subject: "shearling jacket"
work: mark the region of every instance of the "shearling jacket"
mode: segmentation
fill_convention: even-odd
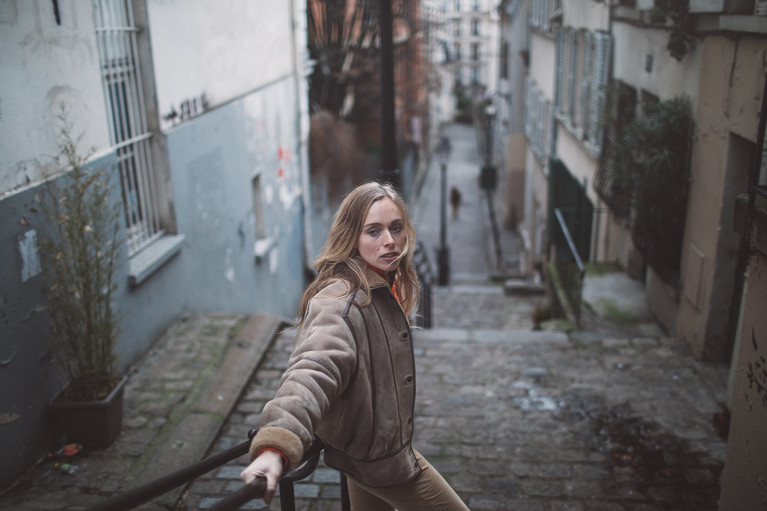
[[[411,448],[415,399],[415,362],[410,328],[406,318],[384,278],[366,266],[366,276],[371,287],[369,301],[363,289],[349,291],[344,280],[333,280],[310,300],[297,343],[274,398],[264,408],[259,420],[259,430],[251,445],[251,460],[265,448],[276,448],[289,460],[286,473],[296,468],[315,435],[325,444],[325,463],[370,486],[383,487],[406,483],[422,472]]]

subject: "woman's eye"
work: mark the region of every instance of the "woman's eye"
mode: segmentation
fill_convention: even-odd
[[[394,226],[389,230],[394,233],[399,233],[403,230],[402,226]]]
[[[372,229],[368,231],[368,235],[373,236],[377,236],[379,232],[377,229]]]

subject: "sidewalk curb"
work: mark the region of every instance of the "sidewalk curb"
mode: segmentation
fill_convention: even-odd
[[[226,420],[234,408],[248,382],[280,329],[287,322],[282,318],[264,314],[257,314],[247,318],[243,327],[234,339],[230,340],[215,372],[208,377],[172,428],[169,435],[153,445],[153,451],[134,487],[150,482],[203,459],[210,450]],[[154,500],[155,504],[167,507],[174,506],[186,489],[183,485]]]

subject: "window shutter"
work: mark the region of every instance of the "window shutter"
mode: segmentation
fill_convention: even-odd
[[[533,83],[532,78],[528,76],[526,80],[525,107],[525,111],[524,130],[526,137],[527,135],[528,141],[532,139],[531,133],[532,127],[532,107]]]
[[[561,28],[557,30],[556,39],[556,61],[555,78],[556,82],[554,99],[556,112],[560,114],[564,114],[564,103],[563,99],[564,91],[564,81],[565,43],[565,34],[564,29]]]
[[[591,95],[589,112],[590,118],[589,138],[597,149],[601,148],[602,140],[602,130],[600,129],[602,113],[604,108],[605,95],[608,78],[609,65],[611,54],[611,40],[608,33],[599,32],[594,35],[594,51],[592,67],[591,90]]]
[[[547,101],[545,96],[541,93],[539,96],[539,113],[538,117],[539,123],[538,151],[539,157],[543,160],[546,154],[547,115]]]
[[[576,87],[577,58],[578,54],[577,47],[577,31],[570,29],[568,34],[569,44],[569,61],[568,72],[567,115],[571,126],[575,124],[574,113],[575,115]]]
[[[590,74],[593,48],[593,39],[591,31],[585,31],[583,41],[583,63],[581,79],[581,92],[580,97],[581,105],[579,122],[581,123],[584,136],[588,136],[591,124],[590,119],[590,103],[591,78]]]

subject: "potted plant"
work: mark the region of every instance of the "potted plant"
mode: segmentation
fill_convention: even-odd
[[[44,279],[48,286],[44,291],[50,318],[50,342],[54,360],[66,380],[65,388],[49,406],[51,422],[57,434],[66,436],[67,441],[97,447],[109,445],[121,430],[123,389],[126,379],[118,377],[114,349],[119,332],[119,319],[112,302],[117,283],[115,277],[120,249],[120,204],[112,192],[108,170],[88,165],[88,156],[78,152],[77,145],[80,139],[72,137],[72,127],[63,108],[58,118],[63,122],[59,135],[60,153],[54,163],[54,170],[59,176],[48,181],[48,195],[44,210],[51,225],[51,237],[40,245]]]

